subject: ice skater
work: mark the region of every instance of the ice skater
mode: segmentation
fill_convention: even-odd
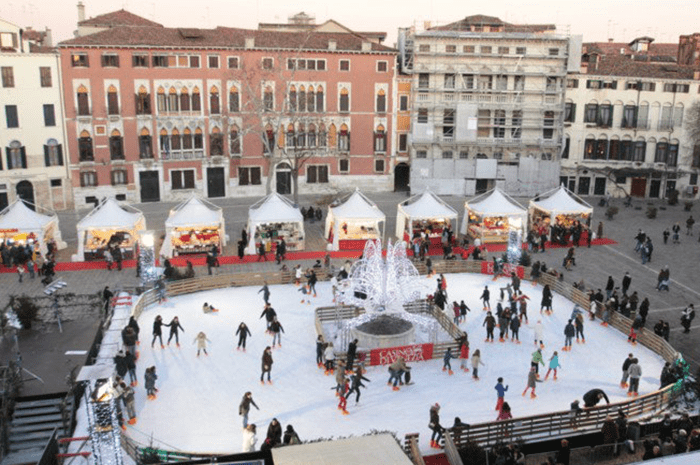
[[[153,338],[151,346],[153,348],[157,338],[159,339],[161,348],[165,347],[163,343],[162,334],[162,326],[164,326],[163,320],[161,315],[157,315],[154,321],[152,335],[153,333]]]
[[[623,372],[620,384],[620,388],[626,389],[628,386],[629,368],[632,363],[632,360],[634,360],[634,357],[632,353],[629,353],[627,358],[624,361],[622,367],[622,372]]]
[[[537,375],[535,367],[531,367],[528,375],[527,385],[521,396],[525,396],[528,390],[531,389],[530,397],[533,399],[537,397],[535,391],[536,387],[536,383],[541,381],[537,379]]]
[[[345,397],[347,400],[354,391],[356,394],[356,404],[359,403],[361,393],[360,388],[362,387],[366,387],[362,382],[363,380],[369,382],[371,381],[363,375],[363,370],[361,366],[358,366],[356,371],[351,376],[350,390],[346,392]]]
[[[443,366],[442,371],[447,371],[449,375],[453,375],[453,371],[451,367],[451,359],[456,358],[454,359],[458,358],[458,357],[452,354],[452,349],[448,348],[443,358]]]
[[[269,287],[267,281],[264,281],[264,285],[263,286],[258,292],[258,293],[262,292],[263,293],[263,297],[265,304],[269,303],[270,294]]]
[[[334,374],[335,355],[333,343],[329,342],[326,346],[324,350],[325,370],[325,375]]]
[[[281,333],[284,333],[284,329],[281,324],[277,319],[277,317],[274,317],[271,323],[269,328],[270,332],[273,336],[272,343],[272,347],[274,348],[276,342],[281,349]]]
[[[482,326],[486,326],[486,330],[487,334],[486,337],[485,342],[493,342],[494,338],[494,329],[496,324],[496,320],[492,315],[490,311],[488,311],[483,323]]]
[[[156,399],[156,393],[159,390],[155,387],[155,383],[157,379],[156,370],[156,366],[151,366],[145,370],[144,379],[144,386],[147,392],[147,396],[150,401]]]
[[[174,336],[175,338],[177,347],[180,348],[179,339],[179,329],[184,333],[184,328],[180,324],[179,319],[176,315],[169,324],[165,325],[170,327],[170,332],[169,337],[167,343],[169,345]]]
[[[193,344],[197,343],[197,352],[196,356],[199,357],[200,353],[200,351],[203,351],[205,355],[209,355],[208,354],[206,347],[207,342],[211,343],[211,341],[207,338],[205,333],[201,331],[200,331],[195,338]]]
[[[241,350],[246,351],[246,343],[247,337],[252,335],[249,329],[245,323],[241,322],[235,334],[238,338],[237,350]]]
[[[504,403],[504,398],[505,394],[508,390],[509,386],[504,387],[503,383],[503,379],[504,378],[500,377],[497,379],[497,383],[494,388],[497,392],[497,402],[495,410],[499,412],[502,408]]]
[[[308,305],[312,304],[311,303],[310,296],[310,290],[308,285],[303,285],[297,290],[302,293],[301,304],[305,303]]]
[[[557,381],[557,371],[561,366],[559,362],[558,356],[558,352],[556,351],[555,351],[549,361],[549,367],[544,379],[547,380],[550,373],[551,372],[553,371],[553,380]]]
[[[252,398],[252,393],[249,391],[245,393],[239,406],[239,415],[243,417],[243,428],[246,428],[248,425],[248,417],[250,410],[251,405],[255,406],[255,408],[259,410],[259,408]]]
[[[553,296],[549,285],[545,285],[543,289],[542,295],[541,308],[540,313],[549,314],[551,315],[553,313],[552,306],[552,302]]]
[[[534,346],[539,346],[542,350],[545,346],[543,340],[543,327],[542,320],[538,320],[534,327]]]
[[[324,364],[324,353],[326,344],[324,340],[322,335],[318,335],[316,342],[316,363],[319,368],[323,368]]]
[[[539,378],[539,367],[540,363],[544,367],[544,363],[542,354],[542,350],[543,349],[539,348],[534,352],[532,353],[531,366],[535,371],[536,373],[536,377]]]
[[[491,309],[490,302],[490,292],[487,285],[484,289],[480,298],[482,301],[484,310],[489,310]]]
[[[458,341],[460,348],[460,369],[466,372],[469,372],[469,369],[467,368],[467,364],[469,357],[469,347],[466,335],[461,337]]]
[[[264,384],[264,377],[267,373],[268,384],[272,384],[271,377],[271,370],[273,362],[272,354],[272,350],[270,346],[267,346],[264,351],[262,357],[262,370],[260,380],[261,384]]]
[[[430,446],[433,448],[440,448],[440,441],[442,437],[444,429],[440,424],[439,413],[440,407],[439,403],[435,403],[434,405],[430,407],[430,419],[429,426],[432,431],[431,437],[431,441]]]
[[[565,341],[565,346],[561,349],[564,351],[569,351],[571,350],[573,338],[575,334],[575,329],[570,318],[564,329]]]
[[[630,365],[628,370],[629,376],[629,387],[627,395],[636,397],[638,394],[639,384],[639,380],[642,375],[642,371],[641,367],[637,358],[633,358]]]
[[[472,369],[472,378],[477,381],[479,380],[478,371],[480,365],[485,366],[481,360],[480,350],[476,349],[473,354],[471,359]]]
[[[346,395],[349,391],[349,383],[347,378],[343,374],[342,379],[340,384],[342,385],[339,392],[339,399],[338,408],[342,413],[344,415],[348,415],[349,413],[347,410],[347,399]]]
[[[276,312],[272,306],[268,303],[266,303],[260,317],[261,320],[264,316],[266,320],[266,330],[269,334],[270,330],[270,326],[273,320],[277,316]]]
[[[517,342],[515,343],[520,344],[519,335],[519,330],[521,323],[521,322],[517,315],[513,314],[513,315],[510,321],[511,339],[512,342]]]

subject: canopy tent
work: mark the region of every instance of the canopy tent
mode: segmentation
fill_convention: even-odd
[[[165,223],[166,235],[159,255],[170,258],[181,253],[196,253],[205,252],[214,244],[222,249],[226,245],[225,222],[221,208],[202,198],[193,194],[192,196],[171,210],[168,218]]]
[[[56,244],[57,249],[64,249],[67,245],[62,239],[57,215],[53,212],[45,210],[36,211],[29,208],[24,200],[18,199],[0,212],[0,241],[11,241],[23,245],[30,241],[39,245],[39,251],[45,256],[47,252],[47,243],[53,239]]]
[[[329,243],[329,249],[334,250],[346,249],[359,250],[364,249],[364,241],[371,239],[383,239],[385,215],[375,204],[357,189],[343,200],[338,200],[329,206],[325,228],[325,236]],[[345,244],[340,243],[345,240]]]
[[[529,204],[530,222],[533,223],[541,218],[544,219],[549,219],[550,224],[561,224],[562,226],[569,227],[574,219],[588,219],[593,211],[593,207],[579,197],[574,194],[563,185],[558,187],[539,196],[539,200],[531,200]]]
[[[88,259],[101,258],[104,251],[109,241],[114,235],[119,234],[123,236],[121,247],[127,250],[127,259],[130,251],[132,256],[138,232],[146,229],[145,218],[141,211],[128,205],[119,205],[116,200],[109,198],[101,202],[77,224],[78,242],[77,254],[72,257],[74,261]]]
[[[256,254],[256,239],[268,239],[269,246],[268,251],[272,249],[272,240],[284,238],[287,245],[287,250],[303,250],[305,242],[304,219],[299,209],[287,198],[277,193],[273,192],[257,202],[250,207],[247,228],[249,242],[247,248],[247,254]]]
[[[404,233],[408,233],[409,239],[412,238],[414,230],[417,226],[423,227],[427,224],[434,233],[440,234],[445,226],[449,226],[456,227],[458,212],[430,190],[427,190],[421,194],[416,195],[403,202],[399,203],[397,209],[396,237],[398,241],[404,239]]]
[[[497,187],[466,202],[465,203],[465,213],[460,230],[462,234],[468,234],[474,238],[478,238],[483,242],[507,242],[510,230],[517,230],[525,237],[527,222],[527,210],[510,196]]]

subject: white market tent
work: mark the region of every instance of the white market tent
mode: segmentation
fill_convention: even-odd
[[[74,261],[84,260],[87,244],[90,240],[90,249],[94,250],[98,249],[96,241],[106,241],[115,232],[127,232],[135,240],[139,231],[146,230],[145,217],[141,211],[128,205],[121,205],[114,199],[106,198],[77,224],[78,244],[77,254],[72,257]]]
[[[300,242],[297,248],[299,250],[304,249],[304,219],[299,208],[295,207],[293,203],[285,197],[273,191],[272,193],[258,201],[249,208],[249,214],[247,227],[249,243],[248,242],[247,253],[252,255],[256,253],[256,240],[255,235],[257,227],[266,224],[278,223],[283,224],[292,224],[301,235]]]
[[[16,242],[24,244],[29,239],[39,242],[39,251],[44,255],[47,253],[47,243],[50,239],[54,239],[58,249],[64,249],[67,245],[62,239],[57,215],[53,212],[47,211],[43,213],[33,210],[26,205],[26,201],[18,199],[0,212],[0,237],[4,240],[12,240]]]
[[[487,229],[483,223],[489,218],[505,218],[510,228],[519,230],[524,237],[527,225],[527,210],[510,196],[497,187],[489,191],[474,198],[469,201],[465,202],[465,212],[460,231],[463,235],[471,232],[472,236],[479,237],[483,240],[485,239],[484,234]],[[483,224],[478,228],[479,234],[476,233],[477,229],[470,230],[470,217],[473,225],[477,220]],[[508,241],[507,235],[498,239],[502,241]],[[492,239],[496,240],[496,234],[492,234]]]
[[[217,245],[222,249],[226,245],[225,222],[221,208],[202,198],[194,194],[186,200],[172,209],[165,223],[166,235],[159,255],[168,258],[172,258],[179,247],[173,242],[179,243],[179,233],[192,231],[209,230],[213,230],[217,231],[218,237]]]
[[[574,194],[568,189],[562,185],[539,196],[540,200],[531,200],[529,204],[530,220],[533,221],[536,210],[549,217],[552,224],[554,224],[557,216],[566,215],[582,217],[586,217],[592,214],[593,210],[592,206]]]
[[[332,463],[336,465],[355,465],[359,463],[380,463],[384,465],[409,465],[413,463],[408,457],[390,434],[377,434],[326,441],[319,441],[308,444],[302,444],[291,447],[272,448],[272,454],[275,465],[295,465],[303,463]]]
[[[403,202],[399,203],[397,209],[396,236],[397,240],[403,240],[404,232],[408,231],[410,239],[412,235],[414,221],[415,222],[426,220],[441,220],[449,224],[456,228],[458,212],[430,190],[427,190],[421,194],[416,195]]]
[[[376,232],[376,238],[382,240],[384,232],[385,214],[368,198],[357,189],[353,193],[342,200],[335,202],[329,208],[326,220],[325,231],[325,238],[331,242],[330,249],[336,251],[340,249],[339,243],[340,239],[339,231],[343,229],[343,225],[364,228],[370,228]]]

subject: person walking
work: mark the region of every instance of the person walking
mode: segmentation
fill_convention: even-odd
[[[169,324],[165,325],[170,327],[170,332],[169,337],[167,343],[169,345],[174,336],[176,341],[176,345],[178,348],[180,347],[179,342],[179,329],[184,333],[184,328],[180,324],[179,319],[176,315]]]
[[[252,393],[249,391],[244,394],[244,395],[239,406],[239,415],[243,417],[243,428],[246,428],[248,425],[248,418],[250,410],[250,406],[252,405],[259,410],[259,408],[252,398]]]
[[[262,370],[260,379],[260,383],[264,385],[264,377],[267,373],[268,384],[272,384],[271,377],[271,370],[273,362],[271,347],[267,346],[264,351],[262,357]]]
[[[263,261],[267,262],[266,255],[266,247],[264,239],[261,238],[261,240],[259,244],[257,249],[258,253],[258,257],[257,262]]]
[[[631,284],[631,277],[629,273],[630,272],[626,272],[622,279],[622,294],[627,296],[627,292]]]
[[[195,338],[193,344],[197,343],[197,352],[196,356],[199,357],[200,353],[200,351],[203,351],[205,355],[209,355],[206,348],[206,344],[207,342],[211,343],[211,341],[207,338],[205,333],[201,331],[200,331]]]
[[[686,221],[686,226],[687,228],[686,235],[688,235],[692,236],[693,234],[693,226],[695,222],[695,221],[692,215],[690,215]]]
[[[439,412],[440,410],[440,403],[436,403],[429,409],[430,419],[429,426],[432,431],[431,437],[430,448],[440,448],[440,441],[444,432],[444,428],[440,424]]]
[[[681,324],[684,329],[683,333],[689,333],[690,331],[691,324],[695,316],[694,304],[691,303],[682,311]]]
[[[110,290],[109,286],[105,286],[105,287],[102,292],[103,308],[104,312],[107,313],[109,309],[110,304],[114,295],[112,291]]]
[[[241,322],[235,334],[238,336],[238,341],[237,350],[241,350],[246,351],[246,343],[247,337],[252,335],[249,329],[245,323]]]
[[[610,277],[609,275],[606,285],[605,289],[606,293],[606,300],[608,300],[611,298],[614,288],[615,282],[614,284],[614,280],[611,275]]]
[[[151,346],[153,348],[157,337],[160,341],[160,345],[163,350],[165,347],[163,343],[162,334],[162,327],[164,324],[161,315],[157,315],[154,321],[152,335],[153,333],[153,338]]]

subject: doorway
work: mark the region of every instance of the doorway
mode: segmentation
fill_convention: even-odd
[[[8,196],[7,192],[0,192],[0,211],[4,210],[9,204],[8,200]]]
[[[586,196],[589,194],[590,186],[590,182],[591,178],[589,177],[580,177],[579,180],[578,191],[578,195],[581,195]]]
[[[630,195],[634,197],[639,197],[644,198],[646,194],[646,188],[647,178],[632,178],[631,185]]]
[[[276,192],[281,195],[287,195],[292,193],[292,189],[291,168],[287,163],[282,163],[277,166],[276,171]]]
[[[400,163],[395,166],[394,177],[394,191],[406,191],[410,190],[409,181],[410,183],[410,166],[406,163]]]
[[[207,168],[207,194],[209,198],[225,197],[225,171],[223,167],[216,167],[214,168]]]
[[[160,201],[159,184],[159,175],[158,171],[141,171],[139,173],[141,202],[156,202]]]
[[[16,189],[17,197],[23,200],[27,205],[27,206],[33,210],[35,210],[34,190],[31,182],[24,180],[17,183]]]
[[[605,195],[606,193],[606,183],[607,179],[603,177],[597,177],[596,179],[595,177],[594,188],[594,195]]]
[[[660,197],[661,187],[661,179],[652,179],[650,184],[649,197],[650,198],[658,198]]]

